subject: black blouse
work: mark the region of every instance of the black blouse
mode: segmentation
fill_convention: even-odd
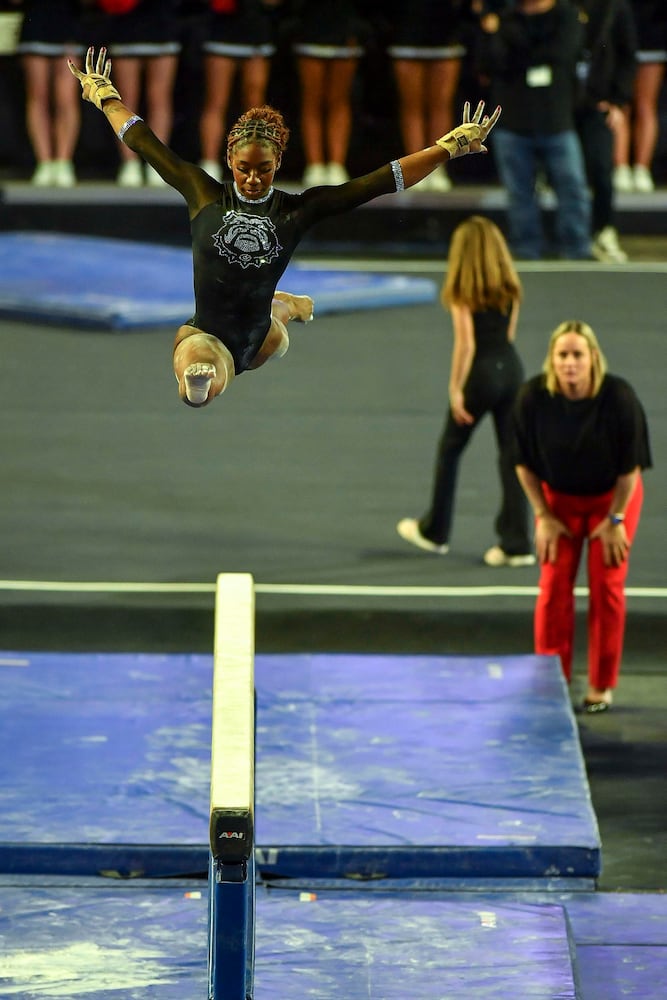
[[[635,467],[648,468],[652,465],[647,423],[643,408],[631,386],[619,376],[606,375],[599,393],[595,397],[572,401],[558,392],[552,396],[545,387],[545,375],[538,375],[526,382],[519,391],[515,406],[515,464],[525,466],[556,491],[571,495],[598,495],[612,490],[619,476],[630,473]]]

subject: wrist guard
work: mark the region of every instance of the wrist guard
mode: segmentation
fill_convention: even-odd
[[[102,105],[104,101],[112,98],[120,100],[120,95],[118,91],[107,77],[97,74],[86,74],[81,81],[84,98],[95,105],[100,110],[102,110]]]
[[[463,123],[444,136],[436,140],[436,145],[446,150],[449,154],[450,159],[465,155],[471,152],[471,143],[475,140],[481,140],[483,133],[482,128],[477,123]]]

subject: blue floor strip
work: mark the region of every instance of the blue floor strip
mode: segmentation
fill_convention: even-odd
[[[0,234],[0,317],[17,318],[43,323],[80,326],[115,331],[166,325],[177,326],[187,321],[193,314],[192,266],[190,250],[140,242],[55,234],[18,232]],[[429,302],[436,300],[438,286],[430,279],[396,275],[321,270],[290,264],[279,284],[283,290],[310,295],[315,301],[315,315]]]

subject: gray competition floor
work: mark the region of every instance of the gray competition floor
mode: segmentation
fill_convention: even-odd
[[[258,586],[258,648],[263,651],[326,650],[463,653],[530,652],[536,569],[490,570],[480,558],[490,544],[497,487],[491,427],[481,426],[463,464],[451,553],[442,559],[412,550],[394,533],[402,516],[420,514],[427,500],[434,451],[445,411],[450,342],[448,322],[437,304],[326,316],[305,328],[293,326],[288,357],[235,381],[226,395],[202,412],[180,404],[170,366],[172,329],[109,334],[2,321],[3,362],[0,372],[0,443],[3,475],[0,616],[3,649],[210,650],[212,638],[213,581],[220,570],[253,572]],[[581,721],[582,740],[603,841],[603,889],[664,889],[666,884],[665,837],[667,585],[663,544],[667,438],[664,329],[667,264],[647,262],[626,267],[524,268],[525,297],[518,342],[529,375],[539,369],[551,329],[564,318],[583,318],[596,329],[613,371],[628,377],[644,403],[650,424],[655,468],[646,474],[646,502],[631,564],[627,651],[616,708],[608,717]],[[441,280],[439,265],[422,262],[419,273]],[[575,697],[584,678],[584,654],[580,643]],[[403,268],[385,259],[377,267]]]
[[[448,321],[437,304],[325,316],[307,327],[291,326],[292,349],[284,360],[243,376],[206,410],[196,411],[179,404],[170,364],[172,329],[113,334],[3,322],[2,447],[6,487],[2,498],[4,536],[3,577],[17,580],[194,582],[212,580],[219,569],[252,571],[262,583],[425,585],[535,584],[535,570],[492,573],[480,563],[481,554],[494,540],[492,524],[497,488],[491,425],[481,427],[464,462],[450,556],[437,559],[413,551],[394,534],[400,516],[421,513],[428,496],[434,450],[444,414],[450,345]],[[664,299],[667,271],[584,269],[523,273],[526,295],[518,341],[528,375],[539,369],[550,330],[562,319],[581,316],[597,330],[612,369],[633,383],[648,412],[656,467],[646,475],[647,497],[629,581],[636,588],[662,588],[666,583],[659,537],[665,490]]]

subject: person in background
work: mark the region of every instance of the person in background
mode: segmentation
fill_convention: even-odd
[[[348,180],[347,159],[352,129],[352,88],[359,61],[363,54],[368,25],[361,18],[354,0],[294,0],[294,34],[292,48],[296,57],[300,88],[301,112],[301,138],[304,152],[305,168],[302,181],[304,187],[339,184]]]
[[[97,0],[98,5],[106,16],[99,28],[100,36],[109,39],[109,52],[114,61],[115,78],[131,106],[140,107],[143,97],[146,107],[146,116],[156,134],[165,142],[169,140],[173,122],[173,95],[180,51],[179,28],[177,17],[178,0]],[[144,183],[144,173],[141,160],[127,146],[121,145],[121,163],[116,182],[123,187],[141,187]],[[162,178],[149,165],[145,178],[147,185],[157,187],[163,186]]]
[[[583,29],[576,6],[569,0],[517,0],[512,8],[482,13],[477,40],[476,60],[479,73],[489,80],[492,99],[503,106],[503,126],[497,130],[494,145],[494,156],[502,184],[507,191],[510,245],[516,258],[540,259],[545,251],[541,209],[536,183],[542,169],[556,196],[555,230],[557,255],[569,259],[591,259],[590,201],[582,152],[574,121],[576,66],[583,46]]]
[[[271,66],[271,60],[276,50],[272,12],[281,5],[282,0],[209,0],[210,15],[208,20],[206,37],[203,44],[205,81],[204,102],[200,121],[201,167],[217,180],[222,180],[222,167],[220,157],[226,132],[226,119],[236,78],[240,81],[240,102],[243,110],[263,105],[265,101]]]
[[[592,255],[602,262],[624,262],[628,255],[621,249],[614,223],[614,137],[623,120],[623,109],[631,99],[636,68],[636,36],[633,15],[628,0],[578,0],[585,26],[585,44],[583,56],[578,68],[579,90],[575,119],[584,157],[588,179],[592,193]]]
[[[486,152],[484,141],[500,116],[500,108],[487,117],[481,101],[471,119],[469,103],[464,104],[463,123],[424,150],[391,162],[366,175],[336,186],[319,186],[294,195],[274,188],[273,183],[290,135],[280,111],[267,106],[247,110],[232,127],[227,136],[227,160],[234,180],[220,184],[196,164],[186,162],[162,142],[143,120],[122,102],[110,78],[111,64],[103,47],[96,58],[89,48],[83,72],[70,60],[68,65],[81,84],[83,98],[102,111],[116,135],[147,162],[187,203],[191,222],[195,302],[195,315],[177,330],[173,360],[180,398],[188,405],[201,408],[225,390],[235,376],[286,354],[289,346],[287,323],[312,319],[313,301],[307,296],[298,296],[275,289],[304,233],[322,219],[362,205],[376,197],[411,186],[448,159],[474,152]]]
[[[53,186],[69,188],[77,184],[73,157],[79,134],[81,114],[76,84],[67,69],[66,57],[75,57],[83,51],[80,41],[80,0],[23,0],[22,7],[24,14],[18,48],[24,73],[26,98],[26,127],[36,162],[32,183],[39,187]]]
[[[516,472],[535,515],[535,544],[541,571],[534,620],[535,653],[546,655],[558,654],[568,683],[572,677],[575,616],[574,588],[583,549],[587,544],[588,602],[588,688],[582,707],[589,715],[609,710],[620,671],[626,615],[625,589],[630,550],[638,527],[643,495],[641,471],[652,466],[646,417],[640,402],[626,379],[607,373],[607,363],[592,328],[581,320],[563,321],[551,335],[542,373],[529,380],[519,391],[515,410]]]
[[[398,95],[401,132],[405,149],[410,152],[423,148],[436,135],[441,135],[452,128],[454,121],[454,104],[466,49],[463,39],[465,18],[469,5],[467,0],[418,0],[409,4],[400,3],[393,12],[388,53],[392,62]],[[443,168],[426,177],[416,190],[448,191],[452,183]]]
[[[421,519],[405,518],[397,524],[398,535],[425,551],[443,554],[448,552],[453,516],[456,486],[460,459],[485,414],[490,413],[494,421],[501,487],[501,503],[494,523],[499,542],[486,551],[483,561],[490,566],[522,567],[536,563],[529,536],[528,507],[515,473],[512,446],[512,409],[516,394],[524,378],[522,363],[514,345],[522,293],[522,286],[505,240],[499,228],[486,217],[473,216],[458,225],[451,238],[447,274],[441,292],[442,305],[451,313],[454,338],[449,383],[449,409],[438,449],[430,509]]]
[[[654,189],[654,182],[651,170],[659,133],[658,103],[667,65],[667,3],[663,0],[632,0],[637,33],[637,68],[632,99],[618,130],[614,182],[617,192],[651,193]]]

